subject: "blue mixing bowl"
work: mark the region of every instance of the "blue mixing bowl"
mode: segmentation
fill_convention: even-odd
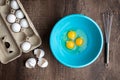
[[[53,54],[58,61],[64,65],[72,68],[81,68],[87,66],[92,63],[97,59],[100,54],[102,50],[103,44],[103,37],[102,32],[100,28],[96,22],[90,18],[84,15],[80,14],[71,14],[73,15],[69,15],[63,18],[59,21],[56,24],[52,30],[51,34],[50,35],[50,47]],[[71,50],[71,49],[66,48],[66,44],[65,44],[67,40],[69,40],[67,36],[67,33],[72,30],[75,31],[77,35],[77,37],[80,36],[84,39],[84,43],[83,45],[79,47],[80,46],[75,46],[75,48]]]

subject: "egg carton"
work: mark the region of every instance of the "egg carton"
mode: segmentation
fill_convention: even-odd
[[[42,42],[40,37],[32,22],[26,12],[23,6],[19,0],[0,0],[0,59],[1,63],[6,64],[9,62],[10,62],[21,56],[22,52],[27,53],[36,48],[40,46]],[[18,5],[19,9],[15,9],[17,7],[16,2],[14,5],[14,2],[13,2],[12,9],[11,6],[11,1],[14,1],[16,1]],[[24,14],[22,16],[21,13],[16,14],[16,12],[19,10]],[[8,18],[9,14],[16,15],[13,17],[14,16],[10,17],[9,16]],[[25,42],[30,44],[25,45],[25,43],[23,46],[23,42],[24,44]],[[20,20],[23,20],[23,22],[24,23],[19,23],[22,21]],[[12,25],[16,23],[18,25]],[[24,19],[27,21],[25,21],[23,19]],[[21,27],[22,26],[24,27]]]

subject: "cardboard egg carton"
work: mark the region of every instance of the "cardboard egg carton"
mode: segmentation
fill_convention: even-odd
[[[29,25],[29,27],[27,28],[21,28],[20,32],[13,32],[11,28],[11,25],[14,23],[9,23],[7,20],[8,13],[9,14],[15,14],[16,10],[12,9],[10,6],[10,4],[11,0],[1,0],[0,3],[0,59],[1,63],[5,64],[12,61],[21,56],[22,52],[27,53],[32,50],[40,46],[41,44],[41,39],[38,33],[29,17],[26,12],[23,6],[19,0],[16,0],[19,6],[19,10],[20,10],[24,13],[24,17],[27,21]],[[21,45],[23,42],[27,42],[26,41],[30,43],[31,45],[30,49],[26,51],[25,52],[22,48],[21,50]],[[17,17],[15,22],[18,23],[19,23],[21,19],[17,19]]]

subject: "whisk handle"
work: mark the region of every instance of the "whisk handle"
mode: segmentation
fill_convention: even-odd
[[[105,43],[105,63],[108,67],[109,61],[109,43]]]

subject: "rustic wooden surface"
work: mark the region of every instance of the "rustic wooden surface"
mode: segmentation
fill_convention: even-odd
[[[25,60],[30,57],[34,57],[33,52],[27,53],[29,54],[24,54],[18,59],[6,65],[0,64],[0,80],[120,80],[120,50],[120,24],[120,0],[21,0],[21,1],[34,24],[41,37],[43,41],[42,46],[40,46],[40,48],[44,49],[46,53],[45,58],[48,59],[49,63],[49,65],[46,69],[42,69],[37,66],[35,69],[26,69],[24,65]],[[110,47],[110,64],[109,68],[105,68],[104,63],[104,48],[99,58],[92,64],[91,65],[81,69],[72,69],[64,66],[59,63],[53,56],[50,50],[49,45],[49,36],[54,24],[60,19],[64,16],[69,14],[76,13],[81,13],[91,17],[92,18],[99,24],[102,30],[103,30],[103,26],[101,18],[101,13],[108,9],[108,8],[113,10],[115,12],[112,29]]]

